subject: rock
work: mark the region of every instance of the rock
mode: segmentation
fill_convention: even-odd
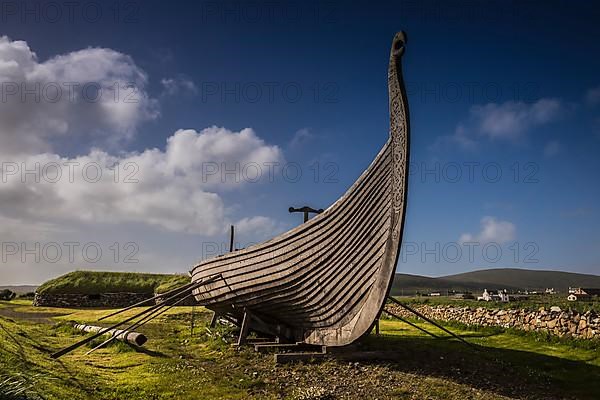
[[[577,329],[577,324],[571,321],[569,321],[568,328],[570,333],[572,334],[576,333]]]
[[[560,316],[559,317],[560,320],[562,321],[567,319],[568,317],[568,313],[564,312],[561,312]]]
[[[550,308],[550,312],[559,313],[562,311],[560,307],[558,306],[553,306]]]
[[[595,336],[596,332],[593,330],[588,328],[586,337],[587,339],[591,339]]]

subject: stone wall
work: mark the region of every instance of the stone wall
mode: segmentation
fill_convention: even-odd
[[[118,308],[123,308],[147,299],[152,298],[155,294],[125,293],[105,293],[97,295],[79,294],[45,294],[36,293],[33,302],[33,306],[60,307],[68,308],[73,307],[95,307]]]
[[[133,293],[106,293],[97,295],[77,294],[42,294],[36,293],[33,302],[34,306],[74,308],[100,307],[105,308],[123,308],[151,298],[156,295],[152,293],[147,294]],[[198,305],[194,297],[190,297],[177,304],[179,306],[189,306]],[[157,299],[154,303],[157,304],[161,303],[161,299]],[[153,305],[151,302],[146,305]]]
[[[536,311],[521,309],[492,309],[480,307],[476,308],[465,307],[419,305],[414,308],[429,318],[441,321],[456,321],[467,325],[494,326],[506,328],[513,328],[528,331],[546,332],[559,336],[568,336],[583,339],[600,339],[600,316],[594,311],[583,313],[571,310],[562,310],[558,307],[542,308]],[[395,304],[388,304],[386,307],[396,314],[405,317],[412,317],[415,315]]]

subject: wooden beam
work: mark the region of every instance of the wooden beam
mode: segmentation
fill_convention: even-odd
[[[426,321],[435,326],[454,337],[473,349],[479,350],[479,349],[458,335],[452,332],[441,325],[430,319],[421,313],[405,304],[390,296],[389,295],[388,299],[404,308]]]
[[[218,313],[215,311],[212,316],[211,319],[209,326],[210,328],[214,328],[216,325],[217,321],[219,317]]]
[[[249,332],[249,328],[251,316],[249,311],[245,309],[239,336],[237,344],[239,346],[240,346],[246,342],[246,338]]]
[[[400,316],[389,311],[384,309],[384,312],[393,317],[398,319],[403,322],[427,334],[435,338],[439,338],[440,337],[428,331],[421,327],[420,327],[413,323],[407,320]]]
[[[111,335],[117,340],[138,346],[142,346],[143,344],[147,342],[147,337],[141,333],[124,330],[115,329],[105,332],[105,335]],[[105,328],[97,326],[82,324],[73,324],[74,328],[88,333],[96,333],[101,331]]]

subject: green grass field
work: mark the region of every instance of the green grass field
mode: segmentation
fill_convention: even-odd
[[[123,344],[111,345],[88,356],[83,355],[91,346],[85,346],[57,360],[50,358],[49,353],[80,340],[84,336],[70,327],[69,321],[94,323],[98,317],[107,314],[107,310],[82,310],[34,308],[26,301],[19,300],[11,303],[0,302],[0,398],[13,399],[197,399],[355,399],[367,398],[393,399],[596,399],[600,398],[600,351],[598,346],[580,347],[546,341],[539,337],[490,329],[452,328],[470,341],[478,350],[472,349],[454,340],[432,338],[401,322],[386,319],[381,321],[382,336],[371,335],[362,342],[356,352],[321,362],[275,366],[272,355],[257,354],[249,347],[237,349],[231,345],[235,338],[233,330],[223,326],[210,330],[207,323],[211,313],[196,307],[194,335],[190,331],[192,307],[176,307],[139,330],[150,338],[142,351]],[[1,394],[16,388],[23,391],[23,397]],[[436,334],[443,335],[440,330],[418,323]],[[366,355],[370,358],[353,361],[353,357]]]

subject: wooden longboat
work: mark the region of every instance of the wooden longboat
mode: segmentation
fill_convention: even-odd
[[[394,36],[390,53],[388,76],[390,127],[389,138],[371,164],[344,195],[322,213],[301,225],[268,241],[201,262],[191,270],[192,281],[211,280],[208,284],[196,288],[193,293],[197,301],[224,318],[248,329],[278,336],[290,341],[329,346],[343,346],[351,343],[370,331],[382,310],[391,287],[401,244],[406,206],[409,156],[409,120],[407,100],[401,69],[401,59],[405,51],[406,36],[402,31]]]

